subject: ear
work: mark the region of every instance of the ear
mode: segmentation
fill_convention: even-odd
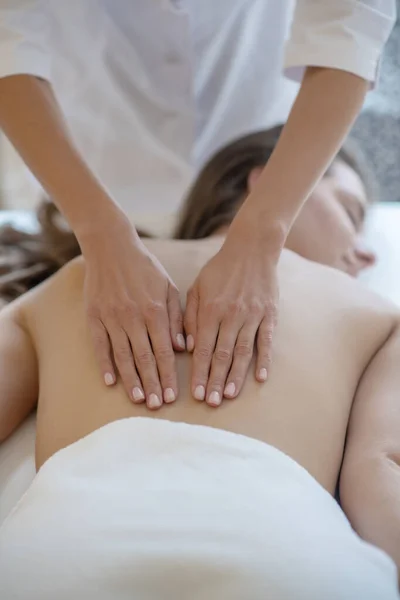
[[[248,193],[252,193],[262,172],[263,172],[263,167],[261,166],[257,166],[259,167],[254,167],[250,172],[248,176],[247,183]]]

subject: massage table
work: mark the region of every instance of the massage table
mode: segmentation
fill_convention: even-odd
[[[400,306],[400,204],[380,204],[372,208],[366,224],[366,240],[375,250],[378,256],[377,264],[367,272],[360,277],[364,285],[378,292]],[[31,414],[11,437],[0,446],[0,525],[18,500],[25,492],[35,475],[34,456],[35,430],[35,414]],[[173,224],[171,218],[164,216],[154,216],[142,215],[134,220],[143,228],[155,235],[167,235],[166,224]],[[30,231],[35,231],[35,222],[32,213],[5,211],[0,214],[0,223],[11,222]]]

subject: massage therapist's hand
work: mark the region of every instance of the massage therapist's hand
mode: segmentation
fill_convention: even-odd
[[[102,236],[94,235],[90,240],[86,240],[83,249],[86,264],[85,287],[85,301],[96,357],[106,384],[111,385],[115,383],[118,370],[127,393],[134,403],[146,402],[149,408],[159,408],[163,402],[174,402],[178,392],[174,350],[185,350],[183,334],[181,306],[177,289],[159,262],[147,250],[126,218],[121,214]]]
[[[237,216],[220,251],[205,265],[188,293],[186,310],[184,318],[188,351],[194,350],[191,386],[194,397],[198,400],[206,400],[211,406],[219,406],[223,397],[234,399],[240,392],[252,358],[255,342],[257,343],[256,378],[260,383],[266,381],[271,362],[271,350],[273,333],[277,318],[278,300],[278,290],[276,266],[281,250],[265,231],[263,235],[257,235],[256,230],[260,225],[243,224]]]

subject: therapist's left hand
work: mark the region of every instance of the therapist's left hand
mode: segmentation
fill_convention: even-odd
[[[253,227],[235,220],[221,249],[203,268],[188,293],[184,322],[187,336],[187,348],[194,351],[191,387],[194,399],[205,400],[210,406],[218,406],[224,398],[235,398],[242,388],[253,354],[255,344],[257,339],[256,379],[260,382],[266,381],[271,363],[273,331],[277,321],[278,301],[277,265],[281,248],[265,230],[260,236]]]

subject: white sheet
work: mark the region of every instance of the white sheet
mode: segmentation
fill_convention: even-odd
[[[263,600],[270,598],[276,600],[398,600],[396,567],[386,554],[363,541],[355,534],[337,503],[302,467],[277,449],[256,440],[211,428],[144,418],[129,418],[109,424],[56,454],[42,467],[30,488],[0,529],[0,598],[19,600],[68,600],[79,597],[86,600],[175,599],[208,600]]]
[[[360,280],[364,282],[367,286],[396,303],[400,306],[400,204],[388,203],[386,204],[379,204],[371,208],[369,216],[367,220],[365,234],[366,240],[377,253],[378,260],[375,266],[361,275]]]
[[[376,251],[378,255],[377,265],[361,276],[361,280],[368,286],[387,297],[400,306],[400,205],[394,204],[380,204],[373,208],[366,227],[366,239]],[[0,446],[0,525],[21,495],[28,487],[35,474],[34,463],[35,419],[33,415],[10,439]],[[138,221],[142,227],[147,228],[153,233],[165,235],[172,226],[173,221],[170,215],[162,215],[157,219],[143,215]],[[0,222],[10,218],[20,226],[32,228],[32,218],[29,214],[20,212],[8,213],[2,212],[0,216]]]

